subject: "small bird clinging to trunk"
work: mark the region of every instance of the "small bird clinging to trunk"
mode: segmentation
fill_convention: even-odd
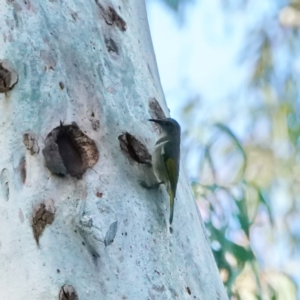
[[[162,131],[161,135],[157,141],[155,145],[155,149],[152,155],[152,164],[154,173],[158,181],[159,181],[157,185],[164,183],[169,194],[170,200],[170,216],[169,221],[171,226],[173,220],[174,202],[179,174],[180,156],[180,133],[181,131],[180,126],[177,121],[171,118],[166,118],[164,119],[149,119],[149,121],[157,123],[161,127]]]

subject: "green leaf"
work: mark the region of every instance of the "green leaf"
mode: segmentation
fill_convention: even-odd
[[[253,260],[255,257],[251,249],[249,248],[247,249],[241,246],[234,243],[230,243],[230,246],[228,247],[228,251],[234,255],[237,259],[239,263],[242,263],[243,265],[247,262]]]
[[[211,145],[207,145],[205,148],[205,152],[204,157],[207,161],[212,173],[214,180],[215,182],[216,180],[216,173],[214,164],[210,153],[210,149]]]
[[[250,221],[248,216],[248,212],[247,203],[245,196],[245,192],[243,188],[242,193],[242,195],[240,199],[238,199],[232,195],[233,199],[234,199],[239,211],[236,215],[236,217],[238,220],[241,226],[241,227],[249,239],[251,222]]]
[[[273,216],[272,211],[269,204],[260,188],[256,187],[253,188],[256,188],[258,195],[260,203],[262,203],[266,208],[269,216],[270,222],[273,227],[274,223],[274,219]]]
[[[247,157],[243,147],[238,139],[235,135],[230,129],[230,128],[225,125],[221,123],[216,123],[215,126],[220,130],[230,137],[237,148],[240,152],[243,158],[243,164],[241,170],[242,174],[244,174],[246,168],[247,162]]]

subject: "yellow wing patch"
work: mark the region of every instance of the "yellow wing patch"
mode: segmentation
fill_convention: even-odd
[[[165,162],[168,175],[171,187],[172,191],[173,190],[173,194],[176,192],[172,189],[174,189],[176,184],[177,178],[177,172],[175,163],[173,159],[171,158],[170,158],[165,161]]]

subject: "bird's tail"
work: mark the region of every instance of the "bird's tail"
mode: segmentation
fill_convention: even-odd
[[[169,219],[170,225],[171,225],[173,221],[174,205],[174,194],[171,188],[169,192],[170,200],[170,215]]]

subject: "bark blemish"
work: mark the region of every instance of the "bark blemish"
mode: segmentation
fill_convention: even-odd
[[[96,3],[99,8],[100,8],[101,12],[102,15],[106,23],[106,24],[111,25],[109,26],[115,25],[122,31],[126,31],[127,27],[126,22],[120,16],[116,11],[115,9],[109,6],[106,9],[101,5],[99,0],[95,0]]]
[[[162,119],[166,118],[165,114],[160,105],[158,101],[153,97],[154,98],[150,98],[149,101],[150,114],[153,119]]]
[[[99,153],[97,148],[95,142],[80,130],[77,124],[74,122],[70,125],[65,125],[61,124],[60,126],[53,129],[47,136],[45,142],[45,147],[42,151],[45,159],[46,166],[52,173],[60,176],[64,176],[68,174],[79,179],[80,179],[87,169],[93,167],[99,159]]]
[[[109,21],[116,25],[121,31],[126,31],[127,28],[125,27],[127,26],[126,23],[115,10],[114,8],[110,7],[108,7],[107,12],[108,12],[107,14]]]
[[[0,175],[0,180],[1,188],[3,197],[7,202],[9,199],[9,174],[7,169],[3,169]]]
[[[55,70],[56,65],[56,63],[57,65],[56,60],[53,54],[45,50],[41,50],[40,52],[40,56],[42,60],[46,63],[46,67],[50,70]]]
[[[151,156],[148,151],[148,150],[145,145],[138,140],[132,135],[128,133],[124,133],[118,137],[118,139],[120,143],[120,147],[123,152],[127,158],[131,161],[133,160],[141,164],[151,164]]]
[[[152,288],[156,291],[161,293],[165,291],[166,289],[164,285],[153,285]]]
[[[77,227],[77,231],[80,235],[82,239],[83,239],[82,244],[86,249],[92,257],[94,263],[97,265],[97,262],[100,257],[96,249],[97,249],[97,245],[95,245],[94,239],[91,235],[91,230],[90,230],[93,225],[92,223],[92,219],[88,220],[88,218],[84,220],[82,219],[81,218],[80,224],[81,225]]]
[[[100,121],[98,120],[92,120],[92,126],[93,130],[98,131],[100,128]]]
[[[98,198],[102,198],[103,194],[104,193],[98,191],[97,190],[96,195]]]
[[[5,60],[0,60],[0,93],[5,93],[12,89],[15,84],[16,84],[18,80],[18,76],[16,72],[13,69],[9,62]]]
[[[71,15],[74,21],[76,22],[78,18],[78,14],[76,12],[72,12],[74,13],[71,13]]]
[[[105,38],[105,42],[108,53],[109,52],[115,53],[117,56],[119,53],[118,47],[115,41],[111,38]]]
[[[104,241],[104,243],[106,247],[110,245],[113,242],[116,235],[118,225],[118,221],[113,222],[110,226],[109,229],[106,234]]]
[[[39,153],[39,148],[37,140],[35,136],[29,133],[25,133],[23,136],[23,142],[26,148],[26,149],[30,151],[31,155],[33,155],[37,153]]]
[[[25,217],[24,219],[24,215],[21,209],[19,209],[19,213],[18,213],[20,221],[23,223],[24,223]]]
[[[62,285],[59,295],[59,300],[79,300],[78,294],[77,293],[75,289],[72,285],[64,285],[63,287]]]
[[[39,239],[43,232],[46,226],[52,224],[54,220],[55,214],[55,210],[54,203],[52,199],[50,199],[38,204],[34,209],[33,211],[32,220],[32,226],[35,240],[39,246]]]
[[[20,161],[19,167],[21,179],[22,183],[24,184],[26,181],[27,172],[26,167],[26,159],[27,158],[23,157],[22,158]]]

